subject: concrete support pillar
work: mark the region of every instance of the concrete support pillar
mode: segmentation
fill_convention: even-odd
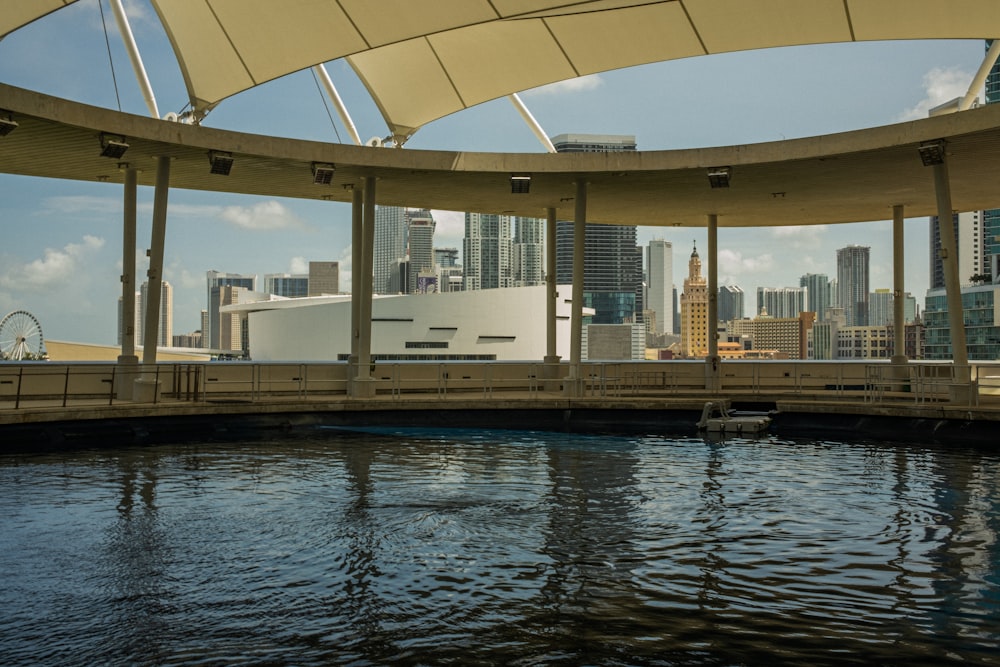
[[[581,179],[576,182],[573,259],[573,283],[571,301],[571,354],[569,376],[564,386],[564,392],[569,396],[582,396],[584,392],[582,361],[582,326],[584,291],[584,264],[586,237],[586,228],[587,182]]]
[[[557,310],[558,296],[556,280],[556,228],[557,224],[555,208],[546,208],[546,238],[545,242],[546,262],[546,352],[544,360],[543,377],[546,381],[544,386],[546,391],[557,390],[556,382],[559,372],[558,365],[561,359],[557,352]]]
[[[156,375],[157,345],[160,325],[159,321],[165,234],[168,201],[171,157],[159,156],[157,160],[153,210],[151,242],[149,253],[149,268],[147,272],[147,293],[145,309],[145,319],[143,323],[144,339],[142,363],[142,376],[135,381],[135,400],[141,402],[155,402],[158,396],[159,382]]]
[[[358,336],[358,372],[352,383],[351,395],[355,398],[370,398],[375,396],[375,382],[370,370],[371,362],[371,331],[373,288],[373,257],[376,179],[372,176],[366,176],[364,180],[361,265],[357,273],[352,273],[352,281],[358,281],[357,295],[360,300]]]
[[[138,359],[135,348],[135,293],[136,289],[135,272],[135,259],[137,212],[137,171],[130,166],[125,169],[124,181],[123,210],[122,258],[123,272],[121,276],[122,290],[122,313],[121,352],[117,361],[119,366],[116,370],[115,395],[119,400],[132,400],[134,393],[134,384],[138,370]]]
[[[706,360],[706,389],[712,391],[720,389],[721,365],[718,353],[718,254],[717,231],[717,214],[708,214],[707,219],[708,245],[708,272],[707,287],[708,295],[707,333],[708,353]]]
[[[349,359],[351,378],[355,378],[358,359],[358,351],[361,322],[361,274],[363,266],[363,189],[356,187],[352,192],[352,287],[351,310],[351,346]]]
[[[905,292],[904,277],[904,206],[895,204],[893,211],[893,337],[894,354],[891,359],[891,365],[890,374],[892,381],[891,387],[893,391],[901,392],[910,391],[908,361],[905,348],[905,307],[904,296]]]
[[[952,346],[956,385],[953,389],[951,398],[953,402],[967,403],[971,396],[971,375],[969,369],[958,263],[958,254],[954,230],[949,178],[946,157],[942,155],[942,162],[933,166],[941,245],[940,255],[944,274],[946,297],[948,307],[950,335]]]
[[[904,297],[905,293],[904,274],[904,207],[896,204],[893,208],[893,298],[894,354],[892,358],[892,364],[907,364],[907,358],[905,348],[905,307]]]

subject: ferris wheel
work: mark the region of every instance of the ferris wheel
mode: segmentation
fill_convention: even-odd
[[[44,346],[41,326],[38,320],[30,312],[19,310],[9,313],[0,320],[0,353],[3,359],[15,360],[40,359],[44,354]]]

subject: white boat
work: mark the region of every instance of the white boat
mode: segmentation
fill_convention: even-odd
[[[732,434],[756,434],[764,432],[769,426],[772,420],[768,415],[748,414],[735,414],[730,412],[727,402],[710,401],[705,403],[701,417],[697,424],[699,430],[711,433]]]

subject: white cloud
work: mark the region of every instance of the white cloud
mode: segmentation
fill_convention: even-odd
[[[261,202],[249,207],[239,206],[228,206],[223,208],[219,214],[220,218],[240,228],[252,230],[272,230],[304,227],[302,221],[291,211],[277,201],[271,200],[265,202]]]
[[[605,83],[598,73],[564,80],[529,90],[522,93],[526,96],[549,95],[556,95],[569,94],[594,90],[602,86]]]
[[[78,215],[88,213],[93,214],[121,216],[123,205],[121,198],[81,195],[79,196],[63,196],[49,197],[43,200],[39,210],[39,214],[54,215],[65,215],[69,214]]]
[[[820,248],[824,243],[824,238],[828,230],[827,225],[800,225],[798,226],[776,227],[770,228],[771,236],[779,240],[783,247],[800,249],[807,248]]]
[[[180,288],[186,289],[199,288],[204,288],[206,284],[206,280],[205,273],[193,273],[182,265],[180,261],[178,260],[173,262],[168,266],[164,268],[164,279],[171,283],[175,289]],[[144,258],[137,261],[137,270],[136,274],[137,284],[146,280],[146,272],[148,265],[148,261]]]
[[[436,223],[435,227],[434,244],[435,248],[456,247],[461,249],[465,231],[465,214],[461,212],[438,210],[433,210],[432,215]]]
[[[295,275],[307,274],[309,269],[309,261],[304,257],[299,256],[291,258],[290,264],[289,273]]]
[[[720,273],[729,276],[740,276],[749,273],[765,273],[775,268],[774,257],[768,253],[757,256],[744,257],[741,252],[722,248],[718,253]]]
[[[928,117],[929,110],[943,103],[964,95],[967,92],[972,75],[958,67],[935,67],[924,75],[923,82],[925,97],[912,107],[902,112],[897,118],[897,122],[916,120]]]
[[[11,290],[35,291],[51,289],[76,283],[86,269],[89,259],[103,247],[106,242],[102,238],[86,235],[80,243],[69,243],[61,249],[47,248],[42,257],[24,264],[10,266],[0,277],[0,287]]]
[[[168,206],[168,219],[175,219],[180,217],[187,218],[215,218],[220,217],[224,209],[220,206],[216,205],[207,205],[176,203],[170,203]],[[139,207],[144,213],[151,214],[152,210],[152,202],[143,202]]]

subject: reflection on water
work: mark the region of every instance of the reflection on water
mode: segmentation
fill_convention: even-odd
[[[268,441],[0,457],[0,663],[15,664],[604,664],[727,665],[736,664],[997,664],[1000,659],[1000,454],[972,449],[805,441],[702,440],[461,430],[359,433],[331,430]]]

